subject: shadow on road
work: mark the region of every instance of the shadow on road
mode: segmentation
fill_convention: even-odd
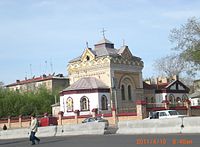
[[[6,145],[20,143],[28,141],[26,140],[21,140],[11,141],[11,140],[8,142],[6,142],[2,143],[1,141],[0,146],[2,145]]]
[[[104,132],[105,135],[112,134],[116,134],[116,133],[118,129],[117,127],[113,126],[109,126]]]

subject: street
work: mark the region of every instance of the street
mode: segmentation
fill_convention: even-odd
[[[170,147],[177,146],[175,147],[186,146],[199,147],[200,143],[199,134],[166,134],[162,135],[97,135],[77,136],[73,136],[53,137],[41,138],[41,140],[40,144],[37,144],[33,146],[40,147],[127,147],[146,146],[150,147],[157,146]],[[23,147],[32,146],[30,140],[29,142],[28,138],[26,139],[1,140],[0,143],[0,147]]]

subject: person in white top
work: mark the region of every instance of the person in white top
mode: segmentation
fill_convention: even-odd
[[[31,122],[31,130],[30,141],[32,141],[32,145],[35,145],[35,139],[39,145],[40,139],[35,136],[36,133],[38,129],[38,121],[34,113],[32,116],[33,118]]]

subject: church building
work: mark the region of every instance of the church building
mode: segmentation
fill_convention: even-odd
[[[103,39],[98,42],[94,45],[94,49],[87,47],[84,51],[80,56],[75,58],[70,61],[67,68],[68,72],[68,76],[70,81],[70,86],[63,90],[60,94],[60,111],[64,111],[64,116],[73,116],[75,111],[79,110],[81,115],[87,115],[91,114],[93,109],[97,109],[99,113],[105,113],[110,112],[113,108],[120,112],[123,108],[130,109],[135,109],[136,105],[136,100],[141,100],[144,96],[142,76],[143,62],[140,58],[131,53],[130,49],[125,45],[117,49],[115,48],[113,43],[108,40],[104,37]]]

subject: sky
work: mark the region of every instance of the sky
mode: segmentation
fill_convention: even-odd
[[[67,65],[70,60],[81,55],[86,47],[88,41],[89,47],[94,48],[94,44],[103,38],[101,31],[103,28],[106,30],[105,34],[106,38],[115,44],[115,48],[120,48],[123,44],[123,39],[129,48],[134,56],[141,57],[144,62],[143,74],[143,78],[153,77],[157,74],[153,67],[155,60],[175,52],[171,50],[174,45],[169,40],[170,29],[177,28],[186,23],[188,18],[193,17],[200,18],[200,0],[0,0],[0,80],[6,84],[14,83],[17,79],[22,80],[26,77],[30,78],[34,76],[39,76],[43,74],[48,74],[55,72],[56,74],[61,73],[67,76]]]

